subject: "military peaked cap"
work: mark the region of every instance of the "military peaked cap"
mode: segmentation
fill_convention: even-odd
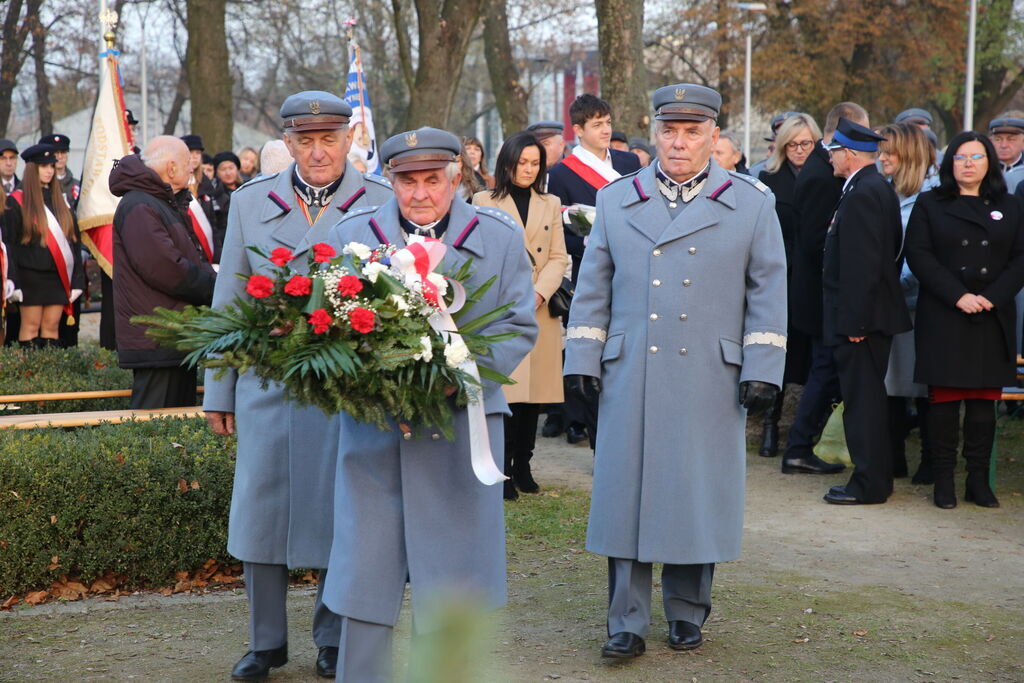
[[[564,133],[564,123],[556,121],[538,121],[528,126],[526,130],[534,134],[540,140],[556,135],[560,135]]]
[[[56,151],[58,151],[53,145],[47,144],[36,144],[24,150],[21,154],[21,158],[27,163],[34,163],[40,165],[56,164]]]
[[[931,114],[925,110],[920,108],[910,108],[899,113],[895,118],[894,123],[900,123],[905,122],[910,123],[931,125],[933,121]]]
[[[392,173],[442,168],[457,160],[461,150],[461,143],[455,135],[446,131],[428,127],[398,134],[385,141],[381,147],[381,158]]]
[[[682,83],[663,87],[656,90],[653,96],[653,107],[655,111],[655,118],[659,120],[677,120],[700,121],[717,119],[722,103],[721,95],[716,91],[710,88],[695,84]]]
[[[280,109],[283,131],[296,131],[333,130],[348,126],[352,113],[352,107],[336,95],[323,91],[303,91],[287,97]]]
[[[60,134],[52,134],[50,135],[43,136],[39,139],[38,143],[52,146],[57,151],[69,152],[70,144],[70,139],[68,136]]]
[[[1017,134],[1024,133],[1024,119],[1011,117],[1005,117],[992,120],[989,124],[989,132],[992,134],[1002,133],[1007,134]]]

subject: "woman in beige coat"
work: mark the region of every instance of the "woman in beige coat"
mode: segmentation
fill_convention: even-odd
[[[532,133],[523,131],[512,135],[503,144],[496,161],[494,189],[474,194],[474,204],[504,210],[524,228],[524,246],[532,261],[536,312],[539,334],[535,347],[511,375],[516,384],[503,387],[513,415],[505,419],[505,473],[513,478],[505,483],[505,499],[518,498],[517,490],[534,494],[540,489],[531,474],[529,461],[533,456],[540,404],[563,402],[561,330],[560,319],[550,315],[548,301],[561,284],[569,261],[564,242],[559,198],[542,191],[545,150]]]

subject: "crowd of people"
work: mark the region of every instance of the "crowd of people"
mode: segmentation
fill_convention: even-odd
[[[611,106],[594,94],[579,95],[568,109],[575,147],[561,121],[539,121],[503,140],[491,172],[481,141],[430,128],[400,133],[380,146],[387,179],[368,172],[351,152],[350,107],[332,94],[310,90],[290,96],[281,107],[283,137],[262,148],[207,155],[200,136],[158,136],[116,164],[108,183],[120,202],[114,217],[114,271],[104,300],[114,301],[114,336],[120,364],[134,370],[133,408],[195,405],[196,374],[182,366],[183,353],[158,346],[131,317],[192,304],[228,305],[245,294],[243,278],[270,267],[251,247],[287,250],[290,267],[302,273],[312,244],[401,243],[413,235],[439,239],[475,262],[475,279],[498,278],[486,304],[509,309],[484,332],[517,332],[494,347],[493,368],[516,380],[503,388],[485,382],[484,401],[493,450],[504,452],[505,500],[541,490],[530,467],[538,435],[589,443],[596,456],[587,548],[609,558],[608,658],[642,655],[650,622],[652,563],[660,561],[670,648],[700,647],[715,565],[740,554],[747,414],[762,420],[761,457],[780,457],[783,474],[837,474],[846,468],[817,458],[813,449],[836,404],[842,402],[852,476],[823,495],[831,505],[880,504],[890,498],[894,478],[910,475],[905,439],[915,425],[923,438],[914,483],[932,485],[935,506],[956,507],[954,474],[960,439],[967,472],[963,499],[988,508],[1000,505],[988,481],[997,402],[1004,387],[1016,384],[1021,322],[1015,301],[1024,286],[1024,112],[1009,111],[990,123],[988,134],[961,132],[939,151],[929,112],[914,107],[880,126],[855,102],[836,103],[821,124],[804,112],[785,112],[772,118],[768,157],[748,166],[736,135],[716,128],[721,95],[698,84],[675,84],[654,91],[652,139],[632,139],[614,130]],[[207,374],[203,408],[215,433],[239,435],[228,549],[243,562],[250,608],[250,650],[236,665],[233,678],[256,681],[288,660],[284,596],[290,567],[320,568],[313,626],[318,674],[382,681],[405,583],[412,582],[414,611],[427,609],[421,598],[459,587],[494,607],[505,602],[502,497],[472,479],[466,455],[473,446],[460,411],[452,444],[427,431],[415,440],[287,402],[278,387],[263,387],[251,373]],[[3,199],[3,299],[12,340],[27,348],[58,345],[78,317],[85,287],[82,243],[74,217],[79,186],[66,168],[68,138],[55,134],[22,151],[23,178],[15,177],[17,148],[0,139],[0,193]],[[779,428],[785,391],[804,385],[784,447]]]

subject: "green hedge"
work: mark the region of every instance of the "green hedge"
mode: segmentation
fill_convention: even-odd
[[[207,559],[226,560],[227,524],[233,478],[235,441],[214,435],[202,419],[167,419],[71,430],[0,431],[0,596],[45,589],[63,574],[77,575],[87,583],[111,569],[133,585],[165,584],[175,572],[198,570]],[[59,566],[50,570],[52,556],[57,557]]]
[[[0,395],[120,389],[130,389],[132,384],[132,372],[118,368],[116,354],[93,344],[86,344],[67,349],[41,349],[23,350],[16,347],[0,347]],[[127,409],[129,405],[129,398],[19,403],[18,410],[0,410],[0,415],[31,414]]]

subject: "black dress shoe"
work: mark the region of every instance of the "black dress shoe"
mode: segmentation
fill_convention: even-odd
[[[563,419],[561,415],[551,415],[549,414],[542,428],[541,436],[548,438],[552,438],[560,436],[565,430]]]
[[[669,621],[669,631],[668,644],[670,648],[677,650],[689,650],[697,648],[703,643],[703,639],[700,627],[695,624],[685,621]]]
[[[855,505],[864,504],[861,500],[846,491],[845,485],[841,487],[833,487],[823,496],[823,500],[828,503],[838,505]]]
[[[581,425],[570,424],[566,430],[566,437],[569,444],[575,444],[583,441],[588,438],[587,432],[585,427]]]
[[[315,667],[316,673],[319,677],[328,678],[334,678],[336,674],[337,663],[339,648],[332,646],[319,647],[318,655]]]
[[[783,457],[781,471],[788,474],[797,473],[820,474],[832,474],[841,472],[845,469],[845,465],[828,463],[812,454],[802,457]]]
[[[646,647],[644,639],[635,634],[628,632],[620,632],[610,637],[603,647],[601,653],[603,657],[618,658],[634,658],[645,652]]]
[[[275,649],[258,651],[249,651],[237,662],[231,673],[231,680],[255,681],[264,680],[268,677],[270,669],[280,667],[287,663],[287,644]]]
[[[503,496],[504,500],[518,500],[519,494],[512,479],[508,479],[504,481],[503,490]]]
[[[513,480],[517,489],[521,492],[531,494],[538,493],[540,489],[539,484],[534,480],[528,463],[519,468],[513,474]]]

